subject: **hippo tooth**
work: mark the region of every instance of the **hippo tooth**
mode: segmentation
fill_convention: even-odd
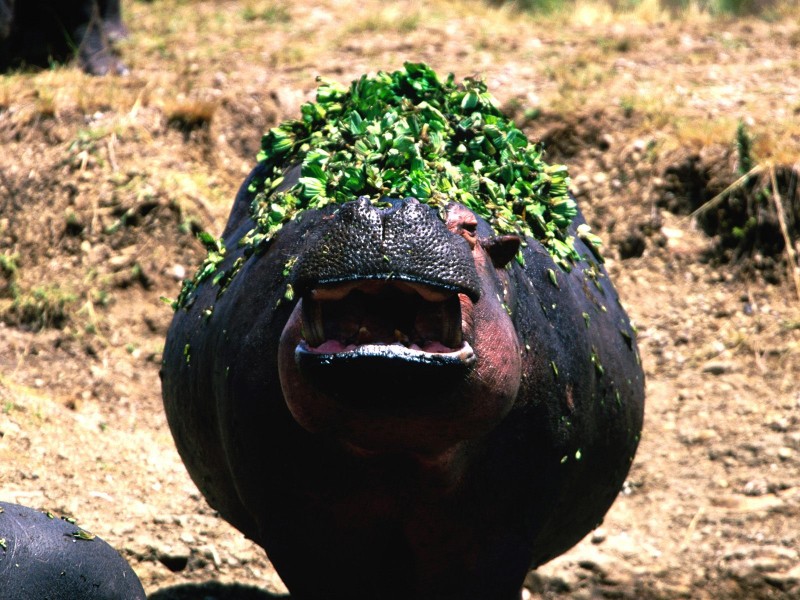
[[[372,335],[367,327],[361,326],[358,331],[357,340],[358,344],[362,344],[369,343],[372,339]]]
[[[400,343],[407,346],[409,342],[409,337],[399,329],[395,329],[394,334],[395,340]]]
[[[452,348],[460,348],[463,342],[461,313],[460,306],[460,302],[457,300],[445,308],[450,309],[443,311],[441,340],[443,344]]]
[[[306,339],[310,346],[318,346],[325,341],[325,335],[322,317],[322,308],[320,303],[312,301],[307,301],[302,303],[303,315],[303,329]]]

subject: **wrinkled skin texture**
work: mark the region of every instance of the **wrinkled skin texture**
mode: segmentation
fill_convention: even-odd
[[[116,55],[111,44],[129,35],[121,20],[120,0],[0,0],[0,70],[28,66],[48,67],[51,60],[66,60],[75,55],[82,70],[94,75],[123,74],[128,72],[127,68]]]
[[[377,208],[362,200],[317,212],[308,211],[283,227],[264,254],[250,258],[223,295],[208,283],[200,286],[190,307],[177,311],[165,346],[162,378],[165,409],[179,451],[195,483],[221,515],[264,547],[295,599],[517,599],[527,571],[567,550],[600,522],[622,486],[637,446],[643,418],[644,384],[632,328],[602,267],[581,262],[569,273],[560,272],[541,245],[530,239],[523,245],[524,268],[513,259],[520,241],[516,236],[495,236],[489,226],[461,205],[450,205],[443,216],[412,199]],[[246,211],[252,197],[244,182],[223,235],[230,252],[223,269],[238,257],[237,240],[252,227]],[[419,341],[388,347],[394,327]],[[461,332],[453,332],[452,322],[460,310]],[[582,242],[575,241],[581,254],[592,255]],[[417,319],[402,316],[414,305]]]
[[[91,539],[78,539],[73,535],[80,528],[66,521],[20,505],[0,502],[0,538],[5,539],[5,548],[0,547],[0,586],[3,598],[16,599],[80,600],[145,600],[145,594],[140,582],[127,562],[110,546],[98,537]]]

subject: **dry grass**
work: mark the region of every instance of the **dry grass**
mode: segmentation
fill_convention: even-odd
[[[109,113],[108,131],[122,128],[136,136],[151,136],[154,123],[169,122],[186,131],[210,126],[217,115],[221,98],[257,90],[264,94],[286,90],[310,91],[318,74],[346,80],[364,70],[396,67],[404,60],[424,60],[441,70],[483,74],[502,83],[494,91],[502,101],[508,101],[502,82],[511,80],[535,94],[537,105],[522,97],[522,111],[544,110],[565,115],[596,108],[637,116],[643,134],[657,132],[663,148],[729,143],[737,121],[748,114],[756,115],[754,152],[758,159],[783,163],[795,160],[800,132],[800,96],[786,96],[787,110],[758,122],[762,95],[738,95],[708,80],[708,73],[718,66],[720,48],[699,46],[691,55],[694,62],[686,81],[666,81],[646,65],[625,66],[631,54],[651,42],[647,24],[661,23],[664,53],[691,35],[694,27],[713,18],[710,2],[680,2],[681,10],[666,10],[658,0],[614,4],[631,8],[614,11],[608,1],[578,0],[546,15],[519,11],[511,5],[450,0],[385,2],[321,1],[303,15],[294,14],[292,7],[269,0],[222,0],[214,2],[163,0],[155,3],[127,2],[123,8],[133,35],[120,48],[133,73],[128,77],[91,78],[68,66],[35,73],[10,74],[0,82],[0,117],[19,127],[43,119],[58,119],[61,115]],[[721,21],[720,43],[725,53],[746,53],[751,34],[728,21]],[[735,110],[713,115],[695,105],[727,96],[740,102]],[[762,89],[781,101],[784,81],[762,81]],[[399,34],[407,41],[402,47],[386,47],[380,32]],[[796,47],[800,29],[796,26],[785,31],[786,43]],[[594,45],[574,51],[572,39],[594,38]],[[232,65],[262,65],[262,71],[253,81],[255,70],[230,69]],[[797,70],[796,59],[784,56],[786,72]],[[513,63],[530,65],[524,72],[505,68]]]
[[[389,4],[375,12],[367,12],[366,16],[360,16],[345,26],[345,35],[368,33],[377,34],[384,32],[409,33],[416,30],[425,19],[424,6],[420,3],[415,2],[411,3],[405,3]]]
[[[218,102],[211,100],[203,100],[181,97],[174,100],[166,102],[163,108],[168,123],[183,131],[189,131],[200,128],[209,128],[214,115],[218,107]]]

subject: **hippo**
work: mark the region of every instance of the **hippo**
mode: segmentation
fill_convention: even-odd
[[[523,224],[542,221],[519,205],[505,212],[488,181],[485,195],[470,177],[479,164],[461,159],[465,153],[503,151],[494,177],[530,148],[477,83],[468,79],[466,89],[439,80],[423,65],[406,65],[406,70],[357,81],[349,92],[321,86],[317,102],[303,106],[303,119],[271,131],[264,139],[261,161],[239,189],[221,239],[203,236],[210,253],[193,280],[185,282],[166,340],[161,371],[163,402],[176,446],[194,482],[219,514],[264,548],[294,599],[518,600],[527,571],[565,552],[599,524],[625,482],[639,440],[644,410],[644,379],[632,326],[605,271],[594,240],[576,206],[563,230],[554,234],[565,246]],[[435,176],[454,174],[477,193],[456,190],[448,183],[424,183],[423,161],[439,161]],[[525,181],[543,180],[543,193],[555,193],[557,169],[541,166],[513,185],[523,191]],[[400,128],[417,142],[378,132],[382,126]],[[316,151],[310,144],[331,138],[343,145]],[[363,99],[358,117],[342,110],[357,97]],[[556,207],[575,202],[564,188]],[[403,151],[417,163],[404,173]],[[333,173],[334,158],[340,157],[346,171]],[[344,115],[342,129],[331,124],[332,115]],[[442,140],[447,130],[457,137],[452,147]],[[438,105],[430,84],[448,100]],[[383,160],[394,167],[369,173]],[[425,112],[432,120],[422,125],[414,119]],[[394,94],[402,96],[393,105],[380,105]],[[316,179],[329,177],[322,193]],[[396,175],[400,187],[385,186]],[[299,154],[278,155],[292,146]],[[553,249],[569,247],[568,258]],[[367,157],[354,171],[346,167]]]
[[[128,33],[121,19],[120,0],[0,0],[0,68],[6,69],[29,65],[48,66],[51,60],[62,60],[75,54],[82,69],[92,75],[125,74],[129,71],[113,50],[112,43],[126,37]]]
[[[70,519],[57,518],[53,515],[15,504],[0,501],[0,588],[3,592],[3,598],[16,599],[83,600],[146,600],[142,585],[129,565],[112,547],[95,535],[79,527]]]

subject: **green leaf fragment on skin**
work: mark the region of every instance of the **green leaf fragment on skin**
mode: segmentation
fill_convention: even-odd
[[[498,104],[481,80],[468,78],[456,86],[452,73],[444,81],[426,64],[407,62],[402,70],[364,75],[349,86],[319,78],[316,101],[302,105],[300,119],[286,121],[264,134],[258,158],[264,175],[248,187],[254,198],[249,211],[255,226],[240,242],[248,258],[272,239],[282,226],[306,210],[348,202],[365,195],[375,203],[386,197],[399,198],[412,197],[441,211],[450,202],[461,203],[486,219],[498,234],[515,234],[540,240],[560,268],[568,272],[581,257],[567,231],[578,211],[568,191],[570,179],[565,165],[545,163],[542,145],[530,142],[521,130],[498,110]],[[175,305],[183,309],[198,284],[216,273],[225,255],[224,243],[207,234],[199,235],[209,254],[193,279],[185,282]],[[291,187],[277,191],[287,170],[299,164],[299,180]],[[600,240],[581,224],[580,235],[595,254]],[[214,279],[218,285],[224,277]]]
[[[591,353],[591,358],[590,356],[591,361],[594,366],[598,376],[602,377],[604,374],[604,368],[601,363],[598,355],[596,349],[592,346]]]
[[[76,539],[87,541],[94,540],[96,536],[92,533],[83,529],[79,529],[72,533],[72,537]]]

